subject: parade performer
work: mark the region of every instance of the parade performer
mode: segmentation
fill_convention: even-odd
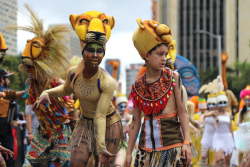
[[[67,57],[69,49],[64,44],[65,34],[71,32],[67,27],[60,25],[50,28],[46,31],[44,30],[42,21],[26,3],[25,5],[26,9],[30,12],[31,25],[26,27],[12,26],[11,29],[18,29],[31,32],[36,36],[32,39],[27,41],[27,44],[21,56],[21,64],[19,69],[22,74],[30,77],[26,81],[26,91],[21,91],[17,92],[10,90],[3,91],[5,92],[0,95],[7,99],[11,100],[18,99],[26,99],[26,105],[33,105],[38,100],[39,96],[44,90],[55,87],[63,83],[63,80],[57,79],[57,68],[62,67],[67,68]],[[38,117],[39,125],[34,135],[23,166],[39,166],[43,167],[56,166],[69,166],[70,152],[67,148],[69,139],[71,134],[68,123],[69,117],[66,111],[71,112],[68,114],[74,117],[75,113],[73,112],[73,103],[65,97],[60,97],[58,98],[51,98],[49,103],[44,102],[37,107],[36,111],[35,111]],[[75,122],[72,118],[71,124],[73,129]]]
[[[107,16],[103,13],[96,11],[90,11],[80,15],[70,15],[70,21],[73,28],[76,32],[80,39],[83,59],[78,65],[69,69],[67,73],[65,84],[53,89],[47,90],[42,93],[38,102],[38,104],[45,100],[49,101],[49,97],[55,97],[68,95],[73,93],[79,101],[82,111],[82,115],[81,115],[74,131],[72,135],[70,143],[71,155],[70,166],[86,166],[92,154],[95,158],[96,165],[105,165],[109,166],[112,161],[112,157],[114,157],[122,136],[122,129],[121,120],[119,114],[115,109],[111,101],[115,87],[116,81],[103,69],[99,66],[105,54],[106,43],[110,37],[112,28],[114,27],[115,22],[113,16]]]
[[[246,89],[248,88],[244,89],[240,92],[240,98],[243,99],[244,99],[245,105],[241,111],[240,109],[238,123],[239,129],[238,130],[234,132],[234,136],[236,148],[239,149],[239,157],[238,161],[241,162],[244,156],[245,153],[250,150],[248,136],[245,135],[249,135],[250,119],[250,89]]]
[[[6,52],[8,49],[5,43],[5,41],[1,33],[0,34],[0,64],[2,62],[6,54]]]
[[[228,99],[227,98],[226,93],[224,90],[223,92],[224,88],[222,81],[222,79],[219,75],[217,78],[217,87],[216,102],[218,110],[218,112],[216,111],[212,111],[205,115],[204,117],[214,116],[216,117],[215,122],[215,132],[213,138],[213,148],[215,152],[215,159],[212,166],[215,167],[219,166],[222,160],[223,155],[224,153],[224,165],[225,167],[229,167],[230,165],[230,161],[231,157],[234,147],[233,133],[231,119],[231,115],[225,110],[226,108]]]
[[[118,108],[119,114],[120,114],[123,128],[124,131],[125,129],[125,128],[128,122],[132,119],[129,113],[126,113],[125,111],[127,107],[127,103],[128,101],[127,97],[123,94],[118,94],[120,95],[116,96],[116,104]],[[124,166],[126,155],[126,147],[122,147],[124,148],[120,148],[120,149],[117,153],[114,164],[114,166],[118,167],[119,165],[120,167]]]
[[[134,45],[140,54],[141,58],[145,60],[147,69],[145,74],[143,75],[133,84],[131,93],[129,97],[133,99],[134,102],[133,117],[129,134],[129,140],[126,158],[126,162],[125,166],[128,167],[131,165],[132,153],[141,125],[141,111],[145,114],[140,136],[139,147],[136,157],[134,166],[170,166],[189,166],[191,161],[191,153],[188,115],[185,110],[181,79],[179,74],[170,69],[164,67],[167,61],[168,47],[172,40],[171,31],[168,26],[151,20],[147,20],[143,22],[138,17],[137,21],[139,28],[134,32],[133,39]],[[182,128],[184,136],[181,134],[180,125]],[[179,116],[180,123],[178,120]]]
[[[214,159],[214,154],[208,151],[210,150],[211,152],[213,138],[215,131],[214,123],[215,121],[215,117],[213,116],[208,116],[210,117],[206,117],[204,121],[205,125],[204,126],[204,130],[201,141],[201,167],[205,167],[208,165],[212,165],[212,163]],[[206,112],[200,117],[205,117],[203,116],[211,111],[215,111],[216,109],[216,90],[212,90],[207,96],[207,104],[208,110],[204,111]],[[210,83],[207,85],[206,85],[208,88],[211,83]],[[203,118],[200,119],[203,120]],[[210,161],[211,163],[211,164],[209,163]],[[199,93],[201,93],[200,91]]]

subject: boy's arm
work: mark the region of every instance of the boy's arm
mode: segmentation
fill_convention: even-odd
[[[185,102],[184,93],[183,93],[181,77],[180,77],[179,73],[175,72],[174,71],[173,78],[175,79],[175,83],[176,83],[173,87],[174,91],[173,92],[175,96],[176,105],[177,107],[177,113],[180,120],[181,127],[184,135],[184,144],[185,142],[186,141],[191,141],[190,137],[189,124],[189,120],[187,111],[185,109]],[[188,167],[191,162],[191,149],[190,145],[183,144],[182,151],[183,156],[187,161],[187,165]]]

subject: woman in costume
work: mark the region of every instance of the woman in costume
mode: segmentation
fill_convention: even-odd
[[[134,166],[171,166],[189,166],[191,161],[191,153],[188,115],[185,110],[181,79],[179,74],[168,68],[165,68],[167,53],[168,55],[168,46],[172,40],[171,31],[168,26],[151,20],[147,20],[143,22],[138,17],[137,21],[139,28],[134,32],[133,39],[134,44],[142,59],[144,59],[147,67],[146,74],[143,75],[133,84],[131,93],[129,97],[133,99],[134,102],[133,117],[129,134],[129,140],[126,158],[126,162],[125,166],[128,167],[131,165],[132,157],[132,153],[141,125],[141,111],[145,114],[140,136],[139,147],[136,157]],[[180,125],[182,128],[184,136],[181,134]],[[178,120],[179,116],[180,123]]]
[[[214,123],[215,121],[215,116],[208,116],[210,117],[206,117],[204,121],[204,130],[203,135],[201,141],[201,167],[205,167],[209,164],[208,159],[209,157],[209,160],[211,163],[210,159],[214,160],[214,157],[210,157],[215,155],[213,154],[209,154],[209,150],[212,149],[212,144],[213,138],[215,131]],[[207,97],[207,104],[208,110],[200,117],[204,117],[204,115],[212,111],[215,111],[216,109],[216,92],[215,90],[211,90]],[[208,85],[211,85],[211,83],[209,83],[206,88],[210,86]],[[200,94],[203,90],[200,92],[199,92]],[[200,119],[203,120],[203,118]]]
[[[67,68],[67,62],[68,48],[63,43],[65,39],[63,36],[71,31],[66,27],[61,25],[50,28],[46,31],[43,28],[43,23],[41,19],[39,19],[29,6],[25,4],[26,9],[29,11],[32,25],[25,27],[12,26],[13,29],[20,29],[25,31],[32,32],[35,36],[32,40],[27,40],[27,44],[21,56],[22,61],[19,69],[21,73],[29,77],[26,81],[26,90],[17,92],[8,90],[1,94],[5,99],[13,100],[18,99],[26,99],[26,105],[33,105],[38,100],[39,96],[44,90],[55,87],[63,83],[63,80],[57,79],[57,68],[62,67]],[[74,117],[75,113],[74,112],[73,103],[65,97],[61,97],[57,98],[50,98],[50,103],[43,103],[37,106],[36,113],[38,117],[39,125],[34,135],[23,166],[39,166],[43,167],[56,166],[69,166],[70,152],[67,148],[69,139],[71,135],[68,122],[70,118],[67,113],[68,110],[70,116]],[[71,124],[73,129],[75,121],[73,118],[70,124]]]
[[[238,123],[239,129],[238,130],[234,132],[234,136],[236,148],[240,150],[239,151],[238,161],[241,162],[243,158],[247,151],[249,151],[250,147],[249,145],[250,145],[248,138],[249,133],[250,129],[249,130],[250,124],[250,89],[246,89],[248,88],[244,89],[240,92],[240,98],[243,99],[244,99],[245,104],[243,108],[244,109],[241,109],[239,113]]]
[[[233,133],[231,120],[231,116],[225,109],[227,105],[227,98],[226,93],[222,90],[224,90],[224,88],[221,77],[219,75],[217,78],[217,89],[218,91],[216,95],[216,100],[218,111],[212,111],[204,115],[204,119],[206,117],[212,116],[216,117],[215,122],[215,132],[213,138],[213,148],[215,152],[215,159],[212,166],[215,167],[219,166],[221,163],[223,155],[224,153],[224,165],[225,167],[229,167],[230,165],[230,161],[231,157],[234,147]]]
[[[70,166],[86,166],[92,154],[95,158],[96,165],[105,165],[110,166],[110,162],[112,162],[112,157],[114,157],[122,136],[122,129],[121,120],[119,114],[115,109],[111,101],[115,87],[116,82],[106,71],[99,66],[105,54],[105,49],[106,43],[110,36],[111,30],[114,26],[114,18],[111,16],[107,16],[103,13],[95,11],[90,11],[80,15],[70,15],[70,20],[73,28],[79,36],[82,50],[82,60],[77,67],[71,67],[67,73],[65,84],[53,89],[47,90],[42,93],[37,104],[39,104],[46,99],[48,102],[50,97],[55,97],[69,95],[73,93],[79,101],[82,111],[80,118],[72,135],[70,143],[71,155]]]

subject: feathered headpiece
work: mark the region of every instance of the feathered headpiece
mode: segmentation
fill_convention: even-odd
[[[224,87],[223,82],[221,76],[218,76],[217,79],[217,95],[216,100],[217,98],[217,103],[219,103],[221,101],[228,101],[226,94],[225,90],[224,92]]]
[[[70,49],[65,45],[66,41],[65,34],[70,32],[69,28],[63,25],[59,25],[51,27],[45,31],[43,25],[43,20],[38,17],[30,7],[28,4],[24,4],[25,8],[29,11],[30,25],[28,26],[12,26],[8,28],[12,29],[16,29],[25,31],[33,33],[36,36],[31,40],[27,40],[27,44],[21,56],[22,60],[22,63],[19,68],[22,73],[27,74],[26,70],[27,66],[33,66],[37,77],[45,77],[50,80],[54,77],[58,77],[58,69],[62,67],[65,70],[67,70],[69,64],[67,60],[69,53]]]

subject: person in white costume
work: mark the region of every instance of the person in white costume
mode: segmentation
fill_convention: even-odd
[[[224,90],[224,87],[222,81],[221,76],[217,76],[217,90],[218,90],[216,98],[217,107],[218,111],[212,111],[206,115],[206,117],[211,116],[216,116],[215,122],[214,127],[215,125],[215,132],[213,138],[212,146],[215,152],[215,159],[213,163],[212,167],[216,167],[220,165],[224,154],[224,167],[229,167],[230,165],[230,161],[232,153],[235,147],[234,144],[233,136],[233,132],[231,122],[231,118],[229,114],[225,111],[227,104],[228,98],[227,100],[226,93],[222,90]]]

